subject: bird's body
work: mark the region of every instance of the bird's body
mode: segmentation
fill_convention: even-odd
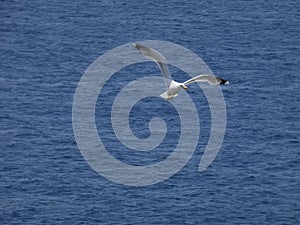
[[[221,78],[217,77],[211,75],[203,74],[200,75],[190,79],[182,83],[174,81],[171,77],[165,57],[157,51],[153,49],[145,47],[141,45],[134,43],[133,46],[135,48],[143,55],[146,57],[151,59],[157,63],[163,75],[163,76],[167,90],[159,96],[167,100],[171,100],[173,98],[177,96],[181,89],[187,90],[188,89],[187,85],[194,82],[206,82],[211,85],[222,85],[230,83],[228,81]]]
[[[169,87],[165,92],[160,95],[163,98],[169,100],[177,96],[180,91],[182,84],[172,80]]]

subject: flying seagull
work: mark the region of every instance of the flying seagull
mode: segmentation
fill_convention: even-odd
[[[133,47],[136,49],[144,56],[151,59],[157,63],[163,75],[163,76],[167,90],[159,96],[167,100],[171,100],[173,98],[177,96],[181,88],[185,90],[189,89],[188,88],[187,85],[194,82],[206,82],[211,85],[222,85],[230,83],[228,81],[221,78],[210,75],[204,74],[199,75],[186,81],[182,83],[172,80],[171,75],[168,68],[167,62],[165,58],[162,54],[155,50],[135,43],[133,43]]]

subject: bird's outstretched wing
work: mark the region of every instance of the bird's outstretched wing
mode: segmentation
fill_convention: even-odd
[[[194,82],[207,82],[211,85],[221,85],[230,83],[228,81],[221,78],[209,75],[203,74],[204,75],[200,75],[188,80],[182,84],[187,85]]]
[[[165,58],[162,54],[155,50],[154,49],[145,47],[141,45],[134,43],[133,42],[133,47],[135,48],[144,56],[151,59],[156,62],[160,69],[163,75],[164,81],[167,89],[168,89],[172,80],[171,75],[168,68],[167,62]]]

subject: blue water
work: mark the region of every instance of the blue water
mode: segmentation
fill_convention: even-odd
[[[0,8],[0,97],[1,106],[0,151],[0,224],[300,224],[300,175],[299,171],[300,127],[299,69],[300,61],[300,8],[297,1],[269,1],[208,1],[190,0],[183,2],[177,0],[155,1],[75,1],[27,1],[15,0],[2,2]],[[166,181],[146,187],[131,187],[114,183],[97,174],[84,160],[77,146],[72,129],[72,102],[77,85],[86,68],[98,57],[114,47],[130,42],[149,39],[170,41],[188,48],[203,58],[215,74],[229,80],[231,84],[223,89],[227,110],[227,130],[221,150],[212,165],[202,173],[198,173],[198,165],[209,136],[209,123],[201,117],[201,141],[189,163],[178,173]],[[166,151],[160,156],[154,155],[139,164],[148,164],[164,158],[171,152]],[[137,135],[143,135],[144,125],[136,123]],[[203,113],[209,115],[207,104],[203,95]],[[154,64],[147,64],[153,73],[159,72]],[[136,113],[139,119],[143,117],[136,108]],[[171,137],[169,145],[176,145]],[[120,149],[111,154],[118,156]]]

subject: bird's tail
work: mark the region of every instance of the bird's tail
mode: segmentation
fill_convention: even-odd
[[[178,94],[172,95],[169,94],[168,91],[166,91],[159,96],[166,100],[171,100],[173,98],[178,96]]]
[[[164,92],[159,96],[166,100],[170,99],[169,98],[169,96],[168,91],[166,91]]]

